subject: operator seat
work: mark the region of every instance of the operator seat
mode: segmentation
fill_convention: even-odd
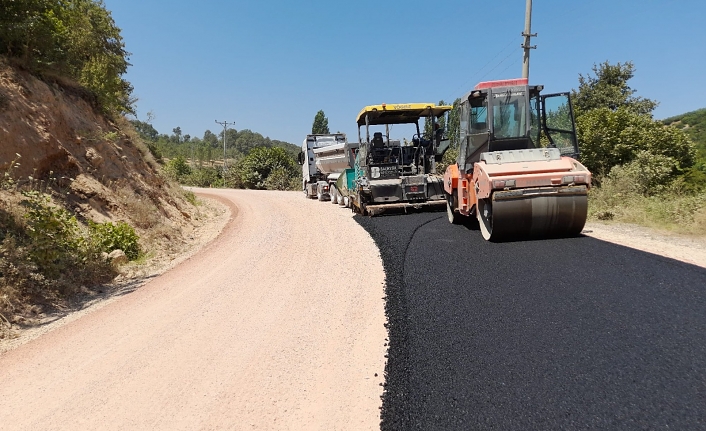
[[[384,143],[383,136],[381,132],[375,132],[373,136],[372,143],[372,159],[374,163],[386,163],[388,156],[388,148],[386,148]]]
[[[373,143],[373,148],[381,148],[385,147],[383,137],[381,132],[375,132],[373,136],[372,145]]]

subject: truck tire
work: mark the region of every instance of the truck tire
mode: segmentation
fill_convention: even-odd
[[[338,199],[338,192],[335,186],[331,186],[329,190],[330,196],[330,200],[332,204],[336,204]]]

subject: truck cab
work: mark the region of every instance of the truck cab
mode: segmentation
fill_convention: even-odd
[[[353,166],[354,154],[358,147],[358,143],[348,143],[345,133],[336,133],[332,134],[308,134],[302,144],[302,149],[298,156],[298,162],[302,167],[302,182],[303,190],[307,198],[316,198],[320,200],[329,200],[336,181],[341,172]]]

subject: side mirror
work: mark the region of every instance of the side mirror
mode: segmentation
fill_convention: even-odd
[[[300,151],[300,152],[297,157],[297,161],[299,165],[303,165],[304,161],[304,153]]]

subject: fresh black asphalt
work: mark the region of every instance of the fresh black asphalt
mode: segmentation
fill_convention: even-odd
[[[382,430],[460,430],[483,429],[509,430],[638,429],[706,429],[706,269],[586,237],[499,243],[484,242],[479,231],[449,224],[444,213],[420,213],[357,219],[379,245],[387,278],[386,309],[390,339],[381,421]]]

